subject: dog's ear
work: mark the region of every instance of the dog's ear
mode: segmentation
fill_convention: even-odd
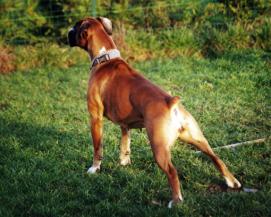
[[[80,36],[82,39],[86,39],[88,36],[88,29],[90,25],[89,23],[85,23],[81,25],[80,28],[80,33],[79,31]]]
[[[97,19],[103,26],[107,33],[107,34],[112,35],[112,23],[110,19],[103,17],[98,17]]]
[[[83,29],[80,33],[80,37],[83,39],[87,39],[88,34],[86,29]]]

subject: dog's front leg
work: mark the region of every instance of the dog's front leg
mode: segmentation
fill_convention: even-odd
[[[121,127],[122,138],[121,139],[120,156],[120,164],[123,166],[127,165],[131,163],[130,156],[130,133],[129,129],[125,127]]]
[[[103,149],[102,142],[103,126],[103,122],[102,118],[94,118],[94,116],[91,120],[91,131],[93,143],[94,152],[93,161],[93,165],[89,168],[87,172],[91,174],[95,173],[96,171],[100,169],[101,161],[103,157]]]

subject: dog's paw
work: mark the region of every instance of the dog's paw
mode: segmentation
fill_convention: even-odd
[[[241,184],[240,183],[236,178],[232,177],[233,178],[224,177],[227,185],[228,187],[237,189],[240,188],[241,188]]]
[[[184,201],[183,200],[183,199],[181,195],[180,195],[178,199],[176,200],[171,200],[168,204],[168,208],[172,208],[173,206],[178,204]]]
[[[125,157],[120,159],[120,165],[125,166],[131,164],[130,156],[125,156]]]
[[[93,174],[100,170],[100,166],[93,166],[89,168],[87,172],[89,174]]]

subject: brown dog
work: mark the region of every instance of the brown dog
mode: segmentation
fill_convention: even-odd
[[[89,82],[87,96],[88,108],[91,118],[91,131],[94,149],[94,153],[93,166],[89,168],[88,173],[94,173],[100,169],[101,162],[103,155],[102,139],[103,129],[103,117],[105,116],[114,123],[119,125],[122,133],[120,153],[120,165],[126,165],[130,163],[130,137],[129,133],[131,128],[146,128],[148,136],[156,162],[168,177],[168,181],[172,191],[172,199],[169,203],[168,207],[172,207],[172,203],[177,203],[183,200],[181,195],[178,175],[176,170],[171,161],[170,148],[178,136],[183,141],[193,145],[209,156],[226,181],[227,185],[232,188],[240,188],[241,184],[229,171],[224,163],[215,155],[201,131],[197,123],[189,112],[186,111],[183,106],[179,105],[179,97],[173,97],[149,81],[127,64],[121,57],[111,36],[112,32],[112,25],[110,20],[106,18],[101,17],[97,18],[88,18],[78,21],[68,34],[68,38],[70,46],[78,46],[88,52],[92,61],[92,67]]]

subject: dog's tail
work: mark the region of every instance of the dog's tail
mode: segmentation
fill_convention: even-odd
[[[181,130],[183,126],[184,118],[180,111],[179,107],[180,97],[176,96],[172,97],[171,97],[167,100],[167,104],[169,108],[171,119],[171,124],[173,128],[172,129],[173,131],[177,130],[179,131]]]
[[[176,96],[173,97],[169,96],[166,101],[168,108],[168,112],[169,116],[168,117],[165,131],[167,136],[169,146],[170,145],[172,145],[178,136],[183,124],[183,119],[181,114],[179,108],[180,97]]]
[[[180,97],[176,96],[172,97],[171,97],[167,99],[167,104],[170,110],[178,105],[179,101],[180,101]]]

